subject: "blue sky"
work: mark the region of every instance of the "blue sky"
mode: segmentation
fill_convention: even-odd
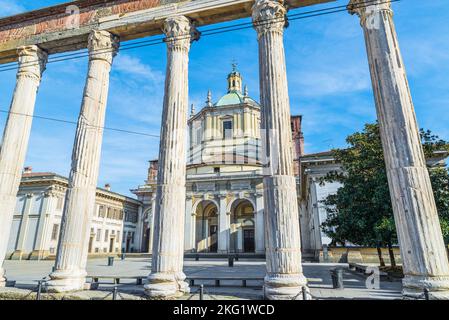
[[[344,147],[346,135],[362,128],[365,123],[375,121],[375,109],[362,31],[357,17],[344,12],[329,15],[293,21],[285,33],[285,45],[292,114],[302,114],[305,140],[307,153],[323,151],[336,147]],[[420,127],[432,130],[442,138],[449,140],[449,6],[448,0],[404,0],[393,4],[395,23]],[[163,44],[120,52],[114,61],[105,126],[159,135],[165,65],[165,48]],[[230,72],[232,60],[236,60],[252,97],[259,101],[257,43],[254,29],[248,29],[205,37],[194,43],[191,50],[189,77],[190,102],[199,110],[206,99],[207,90],[211,88],[214,102],[226,91],[226,75]],[[130,195],[129,190],[143,183],[146,177],[147,161],[158,157],[158,138],[105,131],[99,181],[99,186],[110,182],[114,191]],[[79,112],[87,66],[87,58],[48,64],[37,99],[35,114],[76,121]],[[33,167],[34,171],[51,171],[68,176],[75,126],[43,120],[34,119],[26,164]],[[64,2],[56,0],[0,0],[0,17]],[[15,71],[1,73],[0,82],[0,110],[8,110],[15,82]],[[296,9],[292,13],[325,7],[348,4],[346,0],[304,9]],[[0,129],[4,128],[6,114],[0,113]]]

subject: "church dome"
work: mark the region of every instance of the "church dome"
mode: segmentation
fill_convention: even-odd
[[[222,106],[230,105],[234,105],[243,103],[245,98],[240,92],[237,91],[233,91],[228,93],[221,98],[219,100],[216,104],[217,107]]]

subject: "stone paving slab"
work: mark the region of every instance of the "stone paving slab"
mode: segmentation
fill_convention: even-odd
[[[347,264],[326,263],[303,263],[304,272],[309,281],[309,285],[312,295],[319,299],[401,299],[401,291],[402,287],[400,282],[381,281],[379,290],[366,288],[365,281],[365,276],[349,270]],[[185,260],[185,272],[187,276],[240,276],[263,277],[265,273],[265,260],[240,260],[236,262],[233,268],[228,267],[226,259],[197,261],[193,260]],[[7,260],[4,265],[8,279],[17,281],[15,290],[25,290],[23,291],[14,291],[13,294],[19,292],[24,295],[28,294],[37,287],[37,281],[48,275],[51,271],[54,261],[13,261]],[[122,261],[116,258],[112,267],[107,266],[107,258],[89,260],[87,270],[89,275],[108,276],[147,276],[150,272],[151,258],[128,258]],[[214,281],[204,282],[206,287],[206,299],[237,299],[241,300],[252,299],[261,299],[263,294],[261,281],[248,281],[248,285],[258,287],[241,287],[241,281],[225,281],[221,287],[213,287]],[[118,287],[119,292],[129,299],[141,299],[144,293],[143,286],[135,286],[135,280],[122,280]],[[74,298],[87,299],[100,299],[112,291],[113,287],[112,281],[108,284],[100,284],[100,290],[84,291],[80,293],[72,294]],[[344,275],[344,283],[345,289],[341,290],[333,289],[329,271],[337,266],[346,268]],[[201,281],[195,281],[195,286],[191,289],[192,293],[196,292]],[[0,293],[7,291],[12,288],[2,288]],[[190,299],[198,300],[198,293]],[[188,299],[191,295],[186,295],[180,299]]]

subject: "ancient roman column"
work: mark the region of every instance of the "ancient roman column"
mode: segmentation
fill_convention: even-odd
[[[150,297],[166,298],[181,295],[189,290],[183,271],[184,237],[186,182],[186,144],[188,102],[188,65],[190,44],[192,40],[196,39],[195,29],[189,19],[183,16],[176,16],[165,19],[163,30],[166,36],[167,52],[167,62],[161,133],[157,182],[157,188],[152,261],[152,271],[148,278],[149,283],[145,287],[146,294]]]
[[[32,120],[37,92],[47,60],[47,54],[35,45],[19,47],[17,51],[18,57],[18,68],[16,84],[3,136],[0,152],[0,286],[4,285],[6,280],[4,276],[5,271],[2,267],[6,252],[15,208],[17,199],[16,199],[21,179],[31,128]]]
[[[307,288],[307,281],[302,272],[300,238],[299,219],[293,163],[292,139],[290,121],[290,110],[283,39],[283,33],[286,22],[285,18],[286,10],[281,1],[269,0],[256,0],[252,14],[254,26],[257,32],[259,45],[260,90],[261,94],[262,116],[261,127],[265,136],[264,151],[268,160],[267,165],[264,169],[264,192],[266,240],[266,253],[267,271],[264,288],[266,297],[270,299],[302,299],[301,291],[303,287]]]
[[[431,299],[449,299],[449,268],[448,259],[443,240],[435,202],[422,146],[410,91],[394,25],[390,1],[382,0],[352,0],[348,7],[350,13],[359,15],[364,32],[379,124],[388,176],[389,185],[404,271],[403,294],[404,298],[424,298],[423,292],[427,287]]]
[[[97,181],[98,177],[104,124],[109,85],[109,77],[113,58],[118,48],[118,38],[105,31],[92,31],[88,38],[89,64],[83,99],[77,127],[72,156],[72,163],[62,220],[55,269],[50,275],[51,280],[47,284],[50,292],[59,292],[79,290],[84,288],[91,220],[94,213]]]

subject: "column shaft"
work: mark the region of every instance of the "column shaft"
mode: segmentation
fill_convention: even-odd
[[[96,187],[98,178],[103,132],[109,85],[109,76],[113,57],[118,46],[117,39],[106,31],[93,31],[89,37],[89,65],[88,72],[72,155],[72,163],[68,187],[61,225],[60,237],[55,265],[56,269],[50,276],[52,280],[48,282],[49,292],[62,292],[82,289],[85,282],[88,245],[90,234],[90,226],[95,207]]]
[[[159,157],[158,182],[157,188],[152,261],[152,271],[148,278],[149,282],[145,287],[146,294],[150,297],[168,297],[181,295],[189,291],[188,285],[185,281],[183,270],[185,208],[186,186],[186,141],[188,102],[188,55],[194,29],[189,20],[182,15],[166,19],[163,30],[167,37],[166,41],[168,50],[164,100]]]
[[[362,0],[352,0],[349,6],[350,13],[355,13],[359,15],[364,32],[379,123],[395,220],[404,268],[403,293],[404,297],[421,298],[426,287],[429,291],[429,297],[437,299],[449,299],[449,266],[434,198],[422,146],[410,91],[394,25],[391,3],[383,0],[372,1]]]
[[[261,127],[265,130],[266,137],[264,148],[268,161],[264,179],[264,193],[265,213],[267,274],[265,278],[265,294],[268,299],[302,299],[301,288],[306,287],[307,281],[302,272],[300,241],[299,219],[293,163],[292,150],[293,145],[290,124],[290,110],[283,39],[283,34],[286,10],[279,1],[271,0],[256,0],[253,9],[253,22],[258,35],[259,53],[261,105],[263,106]]]
[[[19,188],[31,130],[32,118],[38,89],[47,60],[47,54],[36,46],[32,45],[18,48],[17,52],[18,56],[18,70],[16,84],[3,136],[0,152],[0,286],[4,285],[5,281],[4,274],[3,263],[6,253],[11,226],[17,199],[16,199]]]
[[[352,0],[348,8],[350,12],[358,14],[364,31],[379,124],[387,171],[388,180],[404,270],[403,293],[405,297],[418,298],[423,296],[424,289],[428,288],[430,297],[449,299],[449,265],[429,176],[420,137],[411,95],[394,25],[391,3],[380,0],[368,4],[366,0]]]

